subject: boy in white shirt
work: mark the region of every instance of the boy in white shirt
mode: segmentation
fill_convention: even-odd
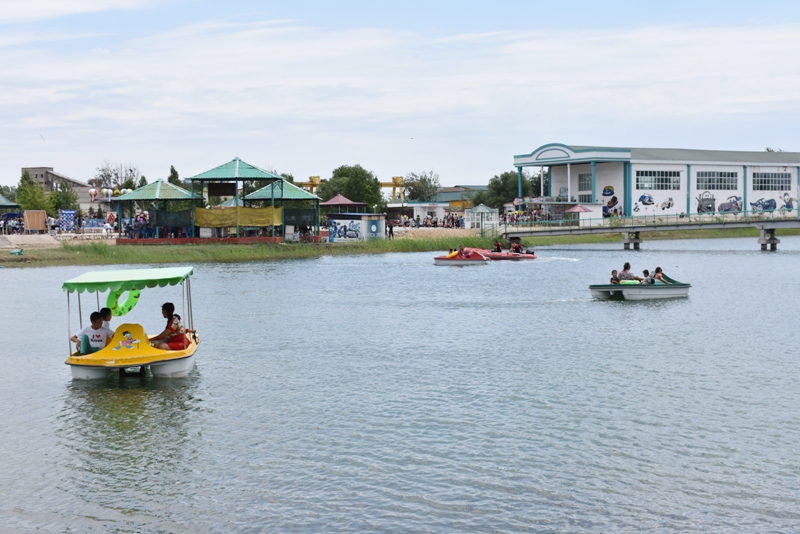
[[[110,343],[113,333],[107,328],[103,327],[103,318],[100,312],[93,312],[90,316],[91,325],[85,327],[79,331],[76,335],[72,336],[71,341],[75,342],[77,351],[82,355],[89,354],[99,351]]]

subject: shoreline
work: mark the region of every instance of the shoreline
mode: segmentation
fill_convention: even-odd
[[[398,232],[393,240],[376,240],[368,242],[307,244],[303,243],[257,244],[229,244],[215,243],[195,245],[153,245],[117,246],[109,240],[95,240],[63,242],[58,247],[25,249],[21,256],[13,256],[8,249],[0,249],[0,268],[15,268],[92,265],[228,262],[273,261],[314,258],[331,255],[376,254],[399,252],[438,252],[461,246],[476,248],[491,248],[494,237],[480,237],[474,230],[430,229],[423,228]],[[642,233],[643,244],[648,241],[686,239],[758,238],[758,229],[744,228],[743,229],[691,230],[670,232]],[[527,248],[548,247],[558,245],[616,243],[622,246],[620,233],[607,234],[525,238],[522,245]],[[800,229],[782,230],[779,236],[800,235]],[[754,240],[753,246],[755,251],[758,245]]]

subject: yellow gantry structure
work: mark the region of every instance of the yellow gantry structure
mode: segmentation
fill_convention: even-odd
[[[391,187],[392,189],[391,203],[395,203],[399,190],[399,198],[402,203],[405,203],[404,186],[404,180],[403,176],[392,176],[392,182],[383,182],[380,184],[382,188],[387,188]]]

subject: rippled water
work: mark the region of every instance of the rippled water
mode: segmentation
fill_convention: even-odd
[[[2,407],[0,516],[5,529],[48,532],[467,531],[790,531],[800,526],[800,402],[796,326],[800,238],[784,237],[777,253],[761,253],[754,239],[646,242],[642,252],[624,252],[619,244],[538,249],[541,261],[462,268],[434,267],[431,254],[394,254],[266,263],[196,265],[193,283],[196,322],[203,338],[196,370],[185,380],[127,378],[91,383],[72,381],[64,361],[67,348],[66,301],[59,285],[87,268],[0,270],[4,310],[0,389]],[[639,270],[660,265],[670,276],[693,283],[690,299],[625,303],[591,301],[587,285],[603,281],[627,259]],[[143,321],[148,333],[162,329],[159,304],[179,295],[173,287],[146,291],[131,318]]]

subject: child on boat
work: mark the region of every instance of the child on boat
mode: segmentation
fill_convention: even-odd
[[[666,284],[671,285],[671,282],[667,281],[664,277],[664,275],[661,267],[656,267],[654,276],[652,277],[656,280]]]
[[[621,282],[620,281],[618,277],[618,271],[616,270],[612,270],[611,275],[610,284],[618,284]]]
[[[76,334],[70,340],[76,343],[76,350],[82,355],[90,354],[98,351],[104,348],[110,343],[113,336],[111,331],[107,328],[103,327],[103,319],[100,312],[92,312],[90,316],[91,324],[83,328]]]

